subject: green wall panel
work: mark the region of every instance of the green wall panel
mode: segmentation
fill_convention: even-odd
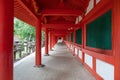
[[[90,47],[96,48],[105,49],[111,50],[112,48],[112,28],[111,30],[112,26],[111,22],[112,24],[111,15],[111,10],[107,12],[106,13],[95,20],[87,25],[86,30],[86,37],[87,41],[86,39],[86,45]]]
[[[81,28],[77,30],[76,31],[76,43],[78,44],[82,44],[82,28]]]

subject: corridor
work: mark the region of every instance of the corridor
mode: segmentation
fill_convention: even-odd
[[[34,63],[35,57],[34,53],[30,55],[20,63],[18,62],[20,64],[15,65],[16,63],[14,65],[14,80],[95,80],[95,79],[91,73],[85,68],[83,64],[76,59],[71,53],[64,43],[57,43],[54,48],[54,50],[49,52],[50,54],[50,56],[45,56],[43,55],[42,58],[42,63],[46,66],[44,67],[39,68],[35,67],[34,68]],[[42,54],[45,54],[44,53],[44,49],[42,49]]]

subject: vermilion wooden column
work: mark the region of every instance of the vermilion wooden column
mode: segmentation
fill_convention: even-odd
[[[68,41],[67,36],[66,34],[65,37],[65,41]]]
[[[54,46],[55,40],[55,36],[53,34],[52,36],[52,49]]]
[[[39,20],[37,21],[36,30],[36,61],[35,66],[38,67],[42,66],[42,62],[41,64],[42,60],[41,62],[42,58],[41,47],[41,26],[42,28],[41,21]]]
[[[96,5],[96,0],[94,0],[94,8]]]
[[[50,50],[52,50],[52,32],[50,30]]]
[[[55,41],[54,46],[56,44],[58,40],[57,36],[55,37]]]
[[[50,50],[50,32],[49,30],[48,37],[48,50]]]
[[[0,0],[0,80],[13,80],[13,16],[14,18],[13,11],[13,0],[6,0],[8,1],[4,0]]]
[[[45,38],[45,56],[46,56],[50,55],[48,53],[48,29],[46,29]]]
[[[76,43],[76,31],[74,29],[74,43]]]
[[[71,33],[69,34],[70,38],[70,42],[72,42],[71,38],[72,39],[71,37]]]
[[[84,22],[82,25],[82,48],[84,49],[86,45],[86,26]],[[83,56],[82,54],[82,61],[84,64],[84,60],[85,56],[84,52],[82,52]]]
[[[113,5],[113,6],[112,10],[113,8],[112,13],[112,28],[113,36],[112,40],[113,44],[112,43],[113,47],[112,46],[113,50],[113,53],[115,57],[115,79],[113,80],[120,80],[120,0],[112,0],[113,2],[112,1]]]

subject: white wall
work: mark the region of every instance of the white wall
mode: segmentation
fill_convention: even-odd
[[[105,80],[114,80],[114,66],[105,62],[98,59],[96,61],[96,72]]]
[[[96,0],[96,4],[97,4],[102,0]]]
[[[70,48],[72,49],[72,44]]]
[[[78,52],[76,51],[78,51],[76,47],[75,49],[75,53],[77,56]]]
[[[90,0],[89,4],[87,8],[87,11],[85,15],[86,15],[93,9],[94,5],[94,0]]]
[[[92,64],[92,56],[89,55],[85,53],[85,62],[88,66],[92,68],[93,67]]]
[[[81,16],[78,17],[79,21],[79,23],[82,19],[82,17]]]
[[[79,22],[79,17],[77,17],[75,23],[76,24],[80,23]]]
[[[79,50],[79,58],[82,59],[82,52],[83,51]]]

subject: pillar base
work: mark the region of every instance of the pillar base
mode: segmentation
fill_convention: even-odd
[[[51,51],[54,51],[54,49],[51,49]]]
[[[49,54],[45,54],[44,56],[51,56]]]
[[[37,65],[33,66],[36,68],[38,68],[44,67],[46,66],[42,64],[40,65],[35,66]]]
[[[75,56],[75,54],[72,55]]]

